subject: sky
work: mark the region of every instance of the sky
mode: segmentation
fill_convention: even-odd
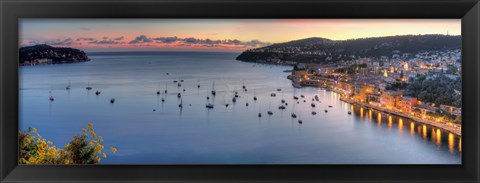
[[[438,34],[461,35],[461,19],[456,19],[20,19],[19,25],[20,37],[19,43],[21,47],[38,44],[47,44],[58,47],[71,47],[89,51],[225,51],[240,52],[247,49],[266,46],[273,44],[312,37],[320,37],[335,40],[341,40],[361,38],[402,35]]]

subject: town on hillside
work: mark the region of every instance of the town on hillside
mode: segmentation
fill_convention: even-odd
[[[322,64],[306,63],[297,63],[289,77],[294,87],[311,86],[324,88],[341,94],[341,100],[368,108],[379,110],[436,126],[440,126],[454,132],[461,134],[461,49],[442,51],[423,51],[413,56],[394,54],[390,57],[384,56],[377,58],[361,58],[333,63]]]

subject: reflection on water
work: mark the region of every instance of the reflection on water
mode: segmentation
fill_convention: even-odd
[[[381,113],[378,113],[377,118],[377,124],[380,125],[382,120],[382,116]]]
[[[417,136],[422,138],[425,140],[430,139],[429,141],[434,144],[439,148],[445,146],[451,154],[457,154],[461,153],[461,138],[450,132],[447,132],[439,128],[430,126],[407,119],[388,114],[388,118],[386,119],[382,118],[383,112],[375,111],[377,110],[368,109],[368,116],[375,115],[372,113],[377,113],[377,118],[374,120],[370,118],[365,119],[373,122],[376,120],[377,125],[376,126],[380,128],[386,128],[382,124],[384,120],[387,120],[387,128],[391,129],[397,126],[398,132],[400,135],[403,131],[404,125],[405,122],[410,124],[410,136],[414,137]],[[352,111],[361,118],[363,117],[363,107],[356,111],[355,112],[354,107],[352,104],[350,107],[351,111]],[[392,124],[396,121],[397,123],[396,125]],[[442,135],[447,134],[449,135]]]
[[[389,130],[392,126],[392,117],[393,116],[389,115],[388,120],[388,124]]]
[[[442,138],[440,129],[437,129],[436,134],[437,145],[441,145],[441,142]]]
[[[373,110],[369,109],[369,115],[368,116],[369,120],[372,120],[372,111]]]
[[[448,145],[450,153],[453,153],[455,145],[455,138],[454,134],[450,133],[448,135]]]
[[[459,142],[459,143],[458,147],[460,152],[462,152],[462,140],[460,137]]]
[[[427,129],[426,125],[424,125],[422,126],[423,132],[423,137],[425,141],[427,138]]]
[[[360,117],[363,118],[363,107],[360,107]]]
[[[401,118],[399,118],[398,126],[400,134],[402,132],[403,128],[403,119]]]
[[[414,132],[415,127],[415,123],[411,122],[410,123],[410,134],[413,135],[414,135],[415,131]]]

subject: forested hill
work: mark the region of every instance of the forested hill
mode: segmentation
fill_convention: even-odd
[[[424,51],[446,50],[461,49],[461,36],[435,35],[403,35],[401,36],[375,37],[370,38],[354,39],[337,41],[323,38],[316,37],[275,44],[269,46],[247,50],[240,54],[236,59],[238,60],[255,62],[258,61],[266,62],[285,61],[308,62],[319,62],[343,60],[349,60],[361,57],[367,57],[378,58],[382,56],[386,56],[390,58],[394,55],[402,55],[407,52],[412,56],[417,53]]]
[[[53,64],[63,63],[82,62],[90,60],[85,52],[78,49],[70,48],[58,47],[54,47],[43,44],[38,45],[23,47],[19,48],[19,61],[21,65],[27,61],[30,62],[34,62],[42,59],[46,59],[51,60],[52,65]]]

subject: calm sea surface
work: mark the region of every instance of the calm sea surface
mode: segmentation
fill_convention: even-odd
[[[294,89],[283,71],[292,68],[287,66],[258,65],[234,60],[239,53],[152,52],[148,53],[92,53],[90,62],[72,64],[20,67],[20,131],[34,126],[41,135],[59,147],[66,145],[73,135],[78,134],[91,122],[97,134],[103,136],[107,150],[111,145],[119,150],[113,155],[109,150],[108,158],[102,160],[101,164],[457,164],[461,164],[460,139],[448,132],[375,111],[371,111],[342,102],[337,94],[317,88]],[[214,109],[205,108],[213,83],[217,94],[208,101],[214,105]],[[285,110],[279,110],[282,96],[288,104]],[[321,102],[314,102],[316,106],[311,108],[312,99],[317,94]],[[231,103],[236,90],[239,95],[236,103]],[[297,104],[293,96],[305,95]],[[296,119],[291,118],[292,111],[298,115]],[[71,90],[64,89],[71,81]],[[101,95],[95,95],[95,90],[101,90]],[[88,82],[93,89],[87,92]],[[268,109],[274,113],[270,117],[267,113]],[[246,85],[247,93],[242,89],[242,85]],[[182,94],[181,101],[177,96],[178,92]],[[110,103],[110,98],[115,98],[115,103]],[[182,83],[179,88],[174,80]],[[50,94],[56,99],[49,101]],[[276,93],[276,97],[271,97],[270,93]],[[182,102],[183,109],[177,107]],[[304,124],[297,123],[300,118]],[[160,89],[161,95],[155,94]],[[253,101],[255,95],[259,100]],[[263,117],[258,117],[260,111]],[[349,116],[348,111],[354,112]]]

